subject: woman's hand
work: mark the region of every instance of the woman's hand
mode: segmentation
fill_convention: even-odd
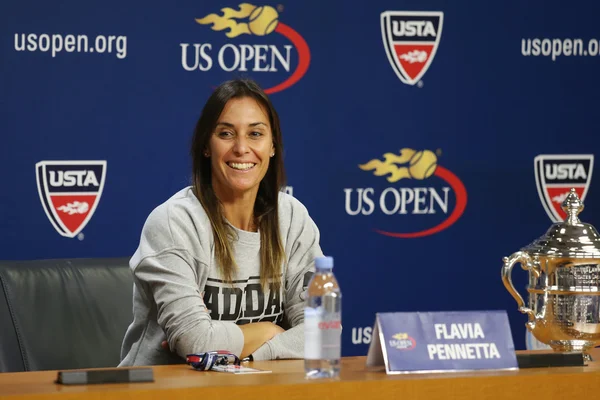
[[[244,346],[240,358],[244,358],[250,355],[265,343],[284,331],[284,329],[277,325],[271,322],[258,322],[256,323],[251,323],[239,326],[244,336]]]

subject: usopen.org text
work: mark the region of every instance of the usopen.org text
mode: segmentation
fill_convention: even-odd
[[[587,42],[587,46],[584,46],[584,39],[580,39],[538,38],[522,38],[521,51],[523,56],[550,56],[553,62],[560,56],[597,56],[599,53],[599,41],[596,39],[591,39]]]
[[[43,52],[50,52],[52,57],[56,57],[57,53],[64,52],[71,53],[75,52],[80,53],[86,53],[115,54],[117,58],[124,59],[127,54],[127,36],[108,36],[100,35],[90,39],[88,35],[58,34],[53,34],[15,33],[14,46],[16,51]]]

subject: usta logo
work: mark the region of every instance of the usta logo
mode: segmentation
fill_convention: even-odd
[[[93,170],[71,171],[51,171],[49,173],[49,178],[50,186],[55,187],[71,187],[76,186],[83,187],[92,186],[96,188],[100,185],[94,171]]]
[[[387,216],[392,216],[434,214],[444,214],[444,219],[434,226],[423,230],[412,232],[392,232],[380,229],[373,229],[377,233],[391,237],[406,238],[415,238],[435,234],[447,228],[456,222],[463,214],[467,201],[467,192],[459,178],[450,171],[438,165],[436,154],[429,150],[417,151],[407,148],[403,148],[399,155],[392,153],[384,153],[384,161],[375,158],[358,167],[365,171],[372,171],[375,176],[387,176],[388,183],[405,182],[412,180],[421,181],[434,177],[447,185],[441,186],[418,187],[404,186],[390,186],[378,191],[375,187],[351,188],[345,188],[345,212],[351,216],[370,216],[375,213],[379,212]],[[449,193],[454,193],[456,199],[454,209],[449,211],[450,200]]]
[[[560,164],[546,165],[545,172],[546,180],[550,181],[560,179],[558,180],[567,179],[575,180],[580,179],[587,179],[587,174],[583,165],[584,164],[569,163],[571,164]]]
[[[443,24],[443,12],[387,11],[386,11],[381,14],[381,26],[384,48],[391,66],[400,80],[405,84],[414,85],[418,83],[430,66],[434,58],[440,42]]]
[[[584,154],[582,155],[538,155],[534,160],[536,184],[539,197],[547,214],[553,222],[561,222],[566,218],[566,214],[562,207],[562,205],[571,188],[575,189],[582,202],[585,200],[591,181],[593,169],[594,154]]]
[[[72,238],[79,234],[90,220],[94,213],[98,204],[103,190],[106,173],[106,161],[41,161],[36,164],[36,177],[39,197],[48,219],[59,234],[65,237]]]
[[[281,83],[264,90],[268,95],[288,88],[300,80],[305,74],[308,69],[311,57],[309,47],[301,35],[293,29],[279,21],[279,14],[275,8],[268,6],[256,6],[247,3],[239,4],[239,9],[222,8],[222,15],[210,14],[195,21],[201,25],[211,25],[212,31],[230,30],[225,34],[230,40],[245,35],[259,37],[265,36],[275,33],[284,37],[292,44],[280,45],[271,44],[262,42],[258,43],[234,43],[230,42],[218,48],[214,47],[212,43],[181,43],[181,65],[187,71],[209,71],[216,66],[223,71],[230,72],[266,72],[273,73],[284,72],[289,74]],[[292,51],[295,47],[298,55],[297,65],[292,73]]]
[[[430,36],[435,38],[437,34],[434,26],[431,21],[413,21],[393,20],[392,23],[393,33],[398,36],[404,36],[411,37],[415,36],[424,37]]]

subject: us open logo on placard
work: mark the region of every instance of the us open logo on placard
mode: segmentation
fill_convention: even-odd
[[[406,333],[401,332],[393,335],[389,342],[390,347],[394,348],[398,350],[413,350],[416,346],[416,342],[414,338],[410,336]]]
[[[384,47],[390,63],[399,79],[405,84],[414,85],[419,82],[430,66],[434,58],[441,38],[443,23],[443,12],[386,11],[381,14],[381,28]]]
[[[207,72],[213,70],[224,72],[247,73],[272,73],[281,75],[281,82],[264,89],[267,94],[275,93],[286,89],[298,82],[306,73],[310,64],[311,56],[309,46],[301,35],[295,29],[279,21],[281,7],[275,8],[267,5],[259,6],[243,2],[235,9],[227,7],[221,9],[222,14],[210,13],[195,19],[196,23],[202,26],[198,36],[202,42],[196,43],[181,43],[181,65],[187,71],[198,71]],[[210,29],[221,33],[211,34]],[[230,39],[223,43],[225,37]]]
[[[65,237],[72,238],[79,234],[91,219],[99,202],[104,186],[106,171],[106,161],[41,161],[36,164],[36,177],[39,196],[47,216],[58,233]]]
[[[585,155],[538,155],[534,160],[536,183],[539,196],[543,206],[548,215],[553,222],[562,222],[566,218],[566,214],[562,209],[562,204],[569,192],[571,188],[575,188],[578,195],[582,202],[584,201],[590,185],[593,168],[594,155],[589,154]]]

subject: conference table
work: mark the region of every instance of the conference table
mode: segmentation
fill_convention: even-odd
[[[266,374],[237,375],[208,371],[196,371],[185,365],[154,366],[154,383],[102,384],[75,386],[67,386],[54,383],[58,371],[0,373],[0,398],[60,400],[67,399],[136,399],[143,400],[166,399],[276,399],[280,400],[309,399],[364,399],[372,397],[409,400],[442,399],[558,399],[600,399],[600,348],[592,350],[593,361],[582,367],[561,367],[525,369],[510,371],[481,371],[471,372],[388,375],[380,368],[366,367],[366,357],[343,357],[340,377],[336,379],[316,380],[305,380],[302,360],[255,361],[244,365],[273,372]]]

